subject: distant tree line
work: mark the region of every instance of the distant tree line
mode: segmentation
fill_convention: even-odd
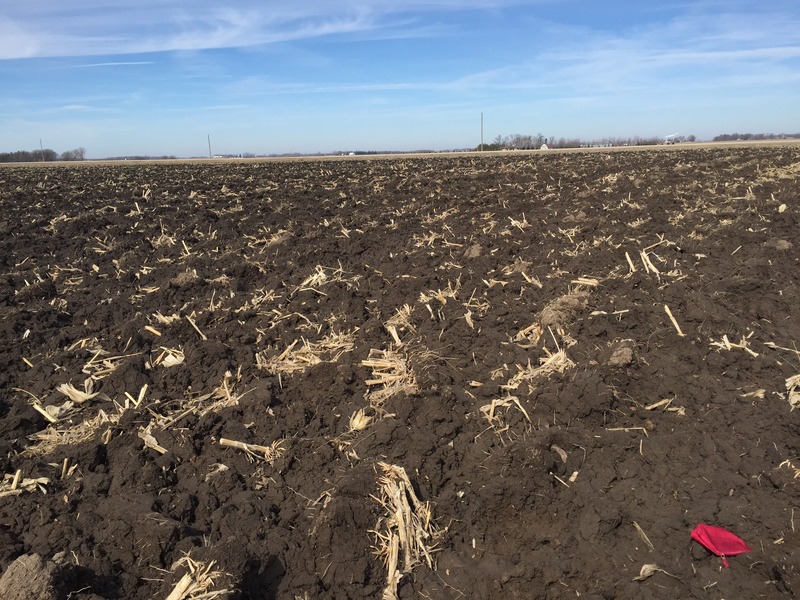
[[[757,133],[756,133],[733,133],[729,134],[722,134],[714,137],[712,141],[721,142],[745,140],[769,140],[792,139],[796,139],[800,138],[800,133],[790,134]]]
[[[572,148],[658,145],[668,143],[694,142],[696,139],[694,135],[685,136],[653,137],[644,138],[637,136],[626,138],[614,138],[610,137],[587,141],[576,138],[563,138],[547,137],[541,134],[533,135],[512,134],[505,136],[498,135],[491,143],[482,145],[483,151],[515,150],[538,149],[544,145],[551,149],[556,148]],[[475,150],[480,150],[482,146],[478,146]]]
[[[117,161],[140,161],[163,160],[175,160],[177,157],[174,155],[163,155],[159,156],[143,155],[127,155],[123,156],[107,157],[102,160]]]
[[[0,163],[19,162],[39,162],[68,161],[80,161],[85,160],[86,149],[81,147],[63,152],[60,155],[51,149],[43,149],[28,151],[21,150],[13,152],[4,152],[0,153]]]
[[[494,139],[492,143],[487,144],[483,144],[483,149],[487,151],[508,150],[516,150],[537,149],[547,142],[547,138],[540,133],[535,136],[522,134],[513,134],[504,136],[499,135]]]

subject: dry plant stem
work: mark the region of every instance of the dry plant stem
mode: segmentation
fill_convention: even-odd
[[[532,423],[529,415],[516,396],[505,396],[507,397],[494,399],[490,403],[483,406],[479,409],[481,413],[488,422],[490,427],[499,435],[508,430],[508,426],[502,416],[498,414],[497,408],[505,408],[506,410],[514,404],[529,423]]]
[[[679,337],[685,337],[685,335],[682,331],[671,311],[669,307],[665,303],[664,308],[666,313],[671,321],[673,325],[676,330]]]
[[[209,600],[222,597],[231,593],[229,590],[209,591],[214,584],[216,579],[224,574],[220,571],[213,571],[216,562],[212,561],[206,565],[185,555],[172,566],[171,571],[175,571],[184,565],[189,571],[179,580],[166,600]]]
[[[29,438],[35,442],[27,447],[23,453],[28,456],[34,456],[47,454],[51,452],[58,446],[64,444],[77,444],[91,439],[104,424],[109,426],[101,437],[102,443],[106,444],[110,441],[113,427],[117,425],[121,417],[129,407],[126,403],[124,407],[114,403],[115,411],[110,414],[101,409],[95,417],[65,429],[58,429],[52,425],[43,431],[32,434]]]
[[[536,322],[519,331],[512,340],[523,348],[529,348],[536,347],[543,333],[543,329],[540,323]],[[522,344],[523,340],[527,344]]]
[[[628,252],[626,250],[625,255],[629,266],[630,272],[631,273],[633,273],[637,271],[631,258]]]
[[[238,441],[221,438],[219,442],[221,446],[239,449],[250,453],[259,452],[268,452],[270,449],[266,447],[253,444],[250,444]]]
[[[581,285],[591,287],[595,287],[599,285],[599,280],[595,278],[579,277],[571,282],[576,285]]]
[[[186,319],[189,323],[195,330],[203,341],[205,341],[208,339],[206,335],[200,330],[194,321],[190,316],[186,315]]]
[[[622,427],[608,428],[607,431],[618,431],[627,432],[636,431],[640,431],[644,433],[646,437],[649,437],[646,427],[637,426],[635,427]]]
[[[655,550],[654,546],[644,531],[638,523],[634,521],[633,525],[640,537],[643,541],[648,547],[651,552]]]
[[[654,266],[649,257],[646,251],[641,251],[640,256],[646,271],[651,272],[657,276],[660,275],[660,271]]]
[[[137,398],[134,398],[129,392],[125,391],[126,401],[126,409],[130,406],[130,402],[134,407],[138,408],[141,404],[145,397],[149,386],[148,384],[144,384],[140,389],[139,393]]]
[[[41,493],[46,493],[45,485],[49,483],[49,479],[44,477],[38,478],[23,478],[21,470],[17,470],[14,475],[6,474],[0,482],[0,498],[10,496],[14,496],[19,495],[25,492],[32,492],[38,489]]]
[[[197,409],[195,407],[191,407],[167,419],[160,427],[163,431],[174,425],[182,419],[191,414],[195,413]]]
[[[385,401],[392,396],[401,392],[412,393],[417,391],[417,383],[413,370],[409,367],[407,355],[399,353],[393,350],[379,350],[371,349],[368,358],[362,361],[361,364],[372,369],[372,378],[365,381],[367,386],[381,386],[378,390],[368,392],[367,397],[374,409],[380,409]]]
[[[674,400],[671,398],[667,398],[660,401],[656,402],[644,407],[646,411],[647,410],[654,410],[663,406],[667,406]]]
[[[39,404],[32,404],[33,408],[38,412],[48,421],[52,424],[57,423],[59,419],[55,417],[48,412]]]
[[[398,347],[402,345],[402,342],[398,334],[397,330],[395,326],[387,323],[386,328],[392,337],[395,343]]]
[[[523,381],[530,383],[535,379],[539,377],[546,377],[554,373],[562,373],[576,364],[567,355],[564,349],[560,349],[556,352],[551,352],[545,348],[544,349],[546,356],[540,358],[540,366],[534,368],[529,363],[526,369],[517,364],[518,371],[506,384],[499,386],[503,389],[510,390],[516,390]]]
[[[12,391],[25,393],[26,394],[32,398],[34,402],[34,404],[37,403],[41,404],[41,399],[29,391],[24,389],[15,387],[16,388],[12,388],[11,387]]]
[[[187,573],[179,580],[166,600],[182,600],[187,597],[189,589],[193,584],[194,580],[191,574]]]
[[[150,425],[146,428],[141,428],[138,434],[143,441],[146,447],[154,450],[162,455],[167,453],[167,449],[160,445],[159,445],[157,441],[150,431]]]
[[[419,500],[403,467],[381,463],[377,464],[384,474],[379,478],[380,498],[376,498],[386,511],[386,515],[380,518],[373,533],[377,537],[378,546],[376,550],[377,554],[383,557],[387,570],[387,583],[382,596],[384,600],[395,600],[397,596],[397,586],[403,573],[409,573],[423,558],[430,568],[434,568],[432,556],[437,532],[432,522],[430,505]]]
[[[126,354],[115,356],[102,356],[105,351],[98,351],[93,356],[83,367],[82,372],[91,376],[91,379],[99,380],[114,372],[120,365],[123,360],[130,357],[136,356],[140,353]]]
[[[245,452],[250,456],[263,460],[271,464],[278,458],[283,455],[284,451],[281,445],[282,441],[276,441],[270,446],[263,446],[241,442],[224,438],[220,438],[219,442],[222,447],[229,447],[241,450]]]
[[[300,372],[322,362],[335,362],[345,353],[352,351],[354,347],[356,328],[348,332],[340,333],[332,333],[317,342],[310,342],[303,338],[302,345],[299,349],[294,349],[301,340],[295,340],[276,357],[268,357],[264,351],[256,353],[256,364],[258,368],[275,374]]]
[[[744,350],[754,358],[760,355],[749,348],[747,340],[755,333],[752,331],[748,337],[742,336],[740,343],[732,343],[728,338],[727,334],[723,335],[720,341],[716,342],[711,339],[711,345],[718,348],[719,351],[723,349],[729,351],[735,348]]]
[[[787,390],[787,398],[792,410],[800,406],[800,374],[790,377],[785,380],[785,386]]]
[[[400,538],[395,535],[389,541],[388,556],[386,557],[387,571],[387,582],[382,595],[382,600],[397,600],[397,591],[402,575],[401,571],[397,568],[399,556]]]

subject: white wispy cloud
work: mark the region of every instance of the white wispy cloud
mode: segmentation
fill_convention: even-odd
[[[223,105],[216,105],[202,106],[198,108],[198,110],[211,111],[224,111],[243,110],[252,108],[252,106],[247,104],[225,104]]]
[[[41,51],[40,36],[34,32],[29,30],[22,24],[12,19],[0,17],[0,58],[10,59],[31,57],[36,55]]]
[[[116,62],[106,62],[92,63],[75,65],[71,68],[85,68],[106,67],[129,66],[147,65],[156,64],[155,61],[118,61]]]
[[[558,45],[540,54],[516,70],[516,79],[543,78],[560,90],[588,90],[602,94],[617,94],[637,90],[655,90],[663,85],[686,89],[709,86],[717,83],[745,85],[749,80],[781,86],[789,81],[785,80],[786,70],[797,69],[800,56],[800,11],[778,12],[767,10],[739,12],[727,12],[720,6],[718,12],[713,14],[695,11],[649,26],[611,32],[579,28],[570,31],[558,25],[559,35],[570,37],[571,43]]]
[[[99,106],[84,104],[66,104],[53,109],[48,109],[42,112],[59,112],[64,111],[68,113],[117,113],[122,112],[119,107],[111,106]]]
[[[28,57],[113,55],[165,51],[244,47],[277,42],[346,34],[367,34],[379,37],[382,30],[390,38],[424,35],[427,28],[415,20],[402,19],[401,15],[413,14],[417,17],[426,13],[486,9],[515,4],[535,4],[542,0],[440,0],[432,2],[424,0],[363,0],[357,4],[327,0],[313,0],[301,4],[293,0],[275,0],[269,3],[248,0],[229,5],[210,0],[164,2],[149,0],[133,3],[116,0],[86,0],[78,7],[55,0],[44,0],[39,2],[11,3],[4,7],[5,16],[0,21],[0,59]]]

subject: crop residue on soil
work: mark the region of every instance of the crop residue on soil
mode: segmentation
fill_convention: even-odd
[[[800,586],[800,350],[800,148],[774,147],[325,161],[0,167],[0,465],[0,573],[27,582],[56,599],[245,598],[791,598]],[[730,569],[688,537],[698,522],[726,528],[745,540],[752,551],[729,559]]]

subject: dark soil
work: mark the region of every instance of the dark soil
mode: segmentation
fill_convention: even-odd
[[[229,162],[3,167],[0,171],[0,462],[6,477],[0,502],[0,574],[22,554],[46,559],[58,599],[166,599],[187,568],[174,564],[187,555],[222,572],[208,591],[230,590],[229,598],[380,598],[388,576],[374,531],[387,510],[378,502],[380,462],[403,467],[438,526],[434,569],[423,562],[399,581],[399,598],[795,598],[800,592],[800,412],[800,394],[785,383],[800,371],[800,148],[779,146],[652,151],[311,161]],[[373,370],[361,362],[388,349],[406,359],[417,383],[377,404]],[[689,538],[698,522],[724,527],[744,539],[753,552],[729,558],[730,568]],[[300,348],[329,340],[336,334],[351,335],[352,347],[290,372],[274,366]],[[69,399],[56,388],[69,382],[82,391],[88,377],[96,395],[51,425],[32,405],[59,406]],[[269,460],[220,444],[222,438],[279,449]],[[532,371],[561,349],[567,355],[561,371]],[[394,339],[386,323],[407,305],[407,320]],[[373,422],[349,433],[351,416],[362,408]],[[164,348],[183,352],[184,362],[167,368]],[[644,564],[664,570],[634,582]],[[144,445],[145,429],[165,452]]]

